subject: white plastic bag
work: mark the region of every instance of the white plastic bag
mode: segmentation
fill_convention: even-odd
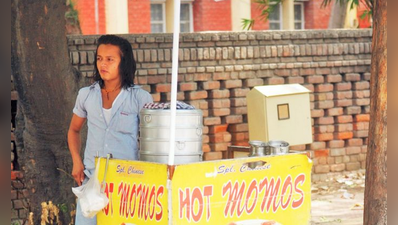
[[[94,175],[91,177],[87,183],[78,187],[72,187],[72,191],[78,198],[81,208],[83,217],[92,218],[101,210],[108,204],[109,200],[106,195],[106,194],[101,191],[101,187],[100,183],[98,179],[98,174],[100,163],[100,159],[98,159],[97,165],[95,169]]]

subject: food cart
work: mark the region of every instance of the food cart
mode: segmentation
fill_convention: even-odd
[[[99,158],[100,162],[99,179],[105,177],[105,185],[104,190],[109,200],[109,204],[97,214],[97,221],[98,225],[121,224],[129,225],[136,224],[220,224],[231,225],[306,224],[310,224],[311,192],[311,174],[312,162],[305,154],[295,153],[280,155],[270,155],[258,157],[247,157],[212,161],[183,163],[176,166],[174,159],[175,153],[175,137],[177,79],[179,28],[180,0],[175,0],[174,5],[174,25],[170,119],[169,155],[168,162],[162,163],[113,159]],[[105,175],[105,166],[107,170]]]

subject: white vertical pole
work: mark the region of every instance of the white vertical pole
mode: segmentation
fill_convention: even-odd
[[[174,165],[175,145],[175,130],[176,108],[177,91],[178,73],[178,60],[179,44],[180,22],[180,0],[174,0],[174,17],[173,40],[172,63],[172,69],[171,100],[171,106],[170,113],[171,111],[170,131],[170,136],[169,149],[170,149],[168,161],[168,165]]]

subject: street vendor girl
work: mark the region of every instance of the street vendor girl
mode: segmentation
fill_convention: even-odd
[[[111,153],[114,158],[132,160],[138,160],[138,147],[139,115],[140,111],[146,103],[153,102],[152,96],[146,91],[134,84],[134,80],[136,69],[136,63],[133,54],[131,45],[126,39],[113,35],[103,35],[98,40],[95,62],[94,83],[90,86],[80,89],[76,101],[68,133],[68,143],[73,163],[72,175],[79,186],[87,182],[94,172],[95,166],[94,159],[98,151],[99,157],[106,157],[106,153]],[[96,217],[91,219],[83,217],[81,213],[80,205],[77,204],[75,224],[79,225],[96,224]],[[87,138],[83,162],[80,156],[81,139],[80,135],[82,127],[86,120],[88,128]]]

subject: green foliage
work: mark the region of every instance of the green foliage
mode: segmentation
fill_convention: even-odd
[[[71,0],[67,0],[67,2],[66,4],[68,8],[65,14],[65,17],[69,22],[70,20],[73,25],[78,25],[79,23],[78,15],[78,11],[75,8],[75,3]]]
[[[279,4],[284,0],[254,0],[255,3],[257,3],[257,7],[261,10],[261,13],[258,19],[262,20],[263,21],[267,21],[270,13],[274,11],[275,5]],[[366,18],[370,20],[371,17],[372,19],[373,11],[373,1],[375,0],[334,0],[338,3],[342,5],[342,4],[346,2],[351,5],[350,7],[352,10],[355,6],[359,6],[359,4],[364,4],[366,8],[366,9],[360,17],[361,19],[365,19]],[[255,19],[249,19],[243,18],[242,21],[242,29],[245,30],[249,30],[253,28],[255,21]],[[323,0],[321,7],[327,7],[333,0]]]
[[[257,3],[257,7],[261,10],[261,13],[259,17],[257,18],[256,19],[259,19],[263,21],[267,21],[270,13],[273,12],[276,5],[281,3],[284,0],[254,0],[255,3]],[[242,19],[242,29],[245,30],[250,30],[254,26],[255,20],[255,19],[244,19],[246,18]]]

